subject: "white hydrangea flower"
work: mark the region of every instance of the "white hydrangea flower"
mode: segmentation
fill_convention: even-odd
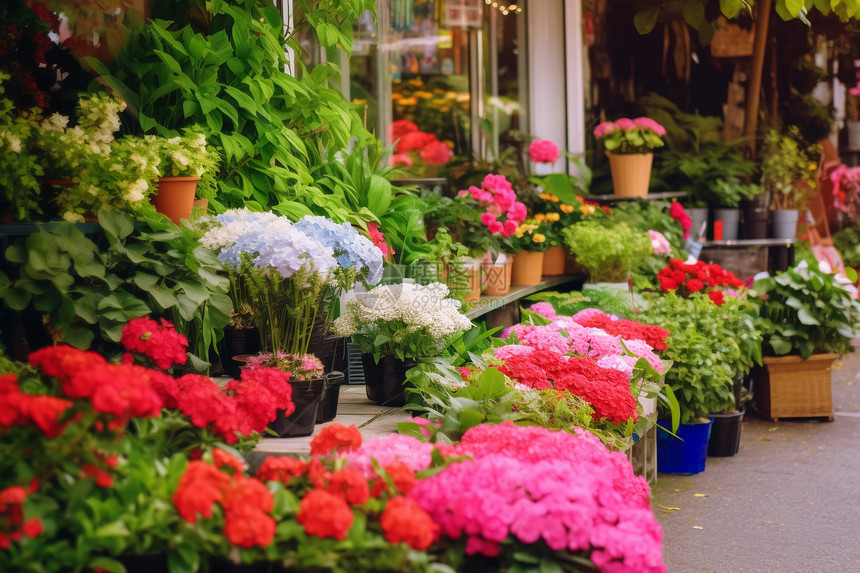
[[[145,197],[145,193],[149,186],[148,182],[143,179],[139,179],[130,185],[124,197],[125,200],[131,203],[143,200]]]

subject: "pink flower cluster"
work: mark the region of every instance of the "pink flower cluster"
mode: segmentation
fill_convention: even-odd
[[[398,462],[405,464],[413,472],[418,472],[430,466],[432,462],[432,452],[435,447],[431,444],[422,442],[410,436],[398,434],[392,434],[383,436],[378,436],[366,441],[355,451],[348,454],[348,467],[354,467],[360,470],[368,479],[374,478],[378,475],[374,469],[372,460],[376,460],[380,467],[386,467]]]
[[[481,216],[481,221],[491,233],[498,234],[508,237],[514,233],[527,216],[527,210],[524,204],[518,201],[511,185],[503,175],[488,174],[484,179],[480,188],[472,186],[467,190],[458,191],[458,197],[470,197],[478,202],[486,211]]]
[[[664,235],[658,231],[652,230],[648,230],[648,233],[652,248],[653,255],[671,255],[671,245]]]
[[[683,207],[679,202],[676,201],[672,203],[668,214],[680,224],[684,233],[684,240],[689,239],[692,222],[691,217],[686,212]]]
[[[619,119],[613,122],[604,122],[599,124],[594,130],[594,135],[599,138],[602,138],[616,130],[629,131],[636,129],[650,130],[657,135],[662,136],[666,134],[665,128],[654,120],[647,117],[639,117],[634,119],[624,118]]]
[[[529,149],[530,160],[535,163],[554,163],[560,156],[560,150],[552,141],[544,139],[539,139],[531,142]]]
[[[467,535],[467,553],[494,556],[500,553],[500,543],[511,537],[526,545],[543,540],[554,551],[586,552],[600,571],[625,572],[666,572],[662,557],[662,531],[649,506],[649,489],[643,478],[635,476],[624,455],[606,450],[597,438],[585,431],[572,434],[535,427],[519,427],[509,422],[501,425],[483,425],[467,430],[459,445],[447,449],[452,455],[471,455],[474,459],[455,463],[433,476],[419,481],[409,494],[441,527],[442,534],[450,538]]]

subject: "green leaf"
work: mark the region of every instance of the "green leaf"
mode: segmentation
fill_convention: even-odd
[[[472,409],[466,409],[457,413],[457,417],[461,425],[461,430],[463,431],[476,426],[482,423],[484,419],[484,415],[480,411]]]
[[[720,6],[721,12],[725,15],[727,19],[732,20],[736,18],[740,12],[743,4],[740,0],[720,0]]]
[[[86,566],[91,570],[100,569],[112,573],[126,573],[126,568],[118,561],[109,557],[101,556],[90,559]]]
[[[821,324],[809,311],[806,307],[801,307],[798,311],[797,315],[800,322],[805,325],[819,325]]]
[[[103,211],[99,212],[98,217],[100,226],[109,234],[116,239],[121,240],[129,236],[134,230],[134,226],[131,217],[119,211]]]
[[[682,12],[685,22],[693,28],[698,28],[705,16],[704,5],[697,1],[693,1],[687,0],[682,3]]]

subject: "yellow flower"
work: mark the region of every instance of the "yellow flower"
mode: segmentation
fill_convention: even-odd
[[[548,215],[545,215],[541,213],[540,213],[533,215],[534,220],[539,221],[543,221],[544,219],[548,219]]]
[[[569,214],[573,212],[574,211],[574,207],[570,205],[566,204],[562,204],[560,207],[561,211],[567,214]]]
[[[594,214],[596,208],[592,205],[583,205],[581,206],[580,207],[580,211],[585,215],[589,215]]]
[[[808,170],[811,171],[817,170],[819,164],[811,162],[808,166]]]
[[[546,239],[545,235],[539,233],[535,233],[533,237],[533,242],[538,243],[543,243]]]
[[[539,195],[541,199],[555,203],[559,202],[559,198],[554,195],[547,193],[543,193]]]
[[[559,220],[561,216],[557,213],[548,213],[546,216],[546,221],[551,222],[555,222]]]

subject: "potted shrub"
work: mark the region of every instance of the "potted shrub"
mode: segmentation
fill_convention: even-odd
[[[603,122],[595,128],[594,135],[603,142],[604,147],[609,158],[615,195],[619,197],[645,196],[648,192],[653,158],[653,150],[662,147],[664,143],[661,137],[666,134],[665,128],[651,118],[640,117],[635,119],[623,118],[610,122]]]
[[[798,128],[791,126],[782,132],[770,130],[765,137],[762,153],[762,170],[761,183],[765,190],[770,193],[771,201],[773,234],[775,238],[795,239],[799,211],[805,208],[807,199],[815,192],[817,171],[821,148],[819,144],[809,145],[803,143]]]
[[[175,223],[189,216],[197,195],[207,199],[214,196],[215,188],[215,176],[220,160],[218,153],[208,148],[205,134],[195,130],[187,130],[183,135],[167,138],[149,135],[143,136],[144,143],[157,151],[160,176],[157,181],[157,189],[151,200],[157,211],[165,215]]]
[[[586,219],[563,230],[562,235],[565,243],[580,265],[588,271],[591,283],[623,283],[622,288],[626,291],[626,283],[630,273],[640,258],[651,253],[651,242],[647,233],[635,231],[623,221],[609,225],[604,217]]]
[[[672,367],[665,372],[665,381],[672,389],[680,407],[681,423],[676,435],[684,441],[679,441],[662,429],[658,429],[658,466],[661,471],[669,473],[698,473],[704,470],[712,423],[709,414],[736,410],[733,381],[742,355],[738,332],[733,331],[742,302],[734,298],[728,298],[719,306],[706,293],[696,292],[685,298],[671,291],[651,301],[651,305],[637,316],[637,320],[661,326],[671,332],[664,358],[673,361]],[[662,428],[669,427],[666,421],[659,421]]]
[[[471,328],[471,321],[459,312],[461,302],[447,297],[449,289],[441,283],[422,285],[405,283],[393,285],[381,285],[348,301],[342,315],[333,322],[332,329],[337,336],[349,336],[362,352],[368,398],[380,404],[400,406],[405,403],[402,385],[408,369],[419,360],[440,355],[450,337]]]
[[[797,417],[824,417],[833,421],[830,373],[831,364],[839,356],[854,351],[851,341],[860,325],[860,305],[846,286],[850,286],[850,281],[838,275],[824,272],[803,262],[797,266],[775,276],[759,280],[754,285],[755,292],[760,295],[758,302],[763,339],[764,369],[761,373],[756,391],[755,404],[762,414],[773,419]]]

